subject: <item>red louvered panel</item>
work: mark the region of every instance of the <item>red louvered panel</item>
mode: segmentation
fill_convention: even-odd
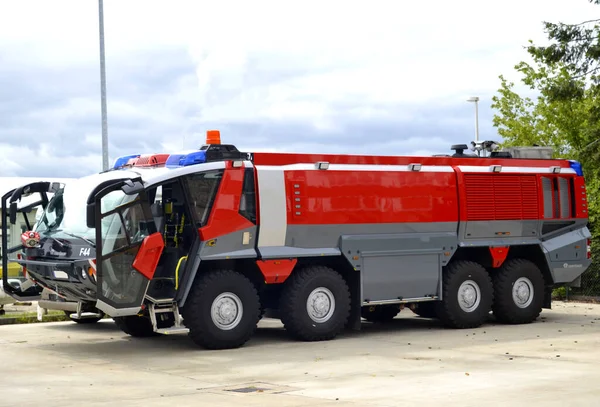
[[[539,209],[537,180],[535,175],[503,174],[465,174],[465,180],[467,219],[472,221],[483,220],[515,220],[538,219]]]

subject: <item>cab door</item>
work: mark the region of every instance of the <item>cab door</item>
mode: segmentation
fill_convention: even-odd
[[[141,180],[120,180],[106,186],[88,200],[88,225],[93,224],[96,230],[96,250],[97,308],[114,317],[138,314],[140,310],[150,282],[152,279],[164,247],[163,236],[156,229],[149,202]]]
[[[9,295],[17,300],[24,301],[35,301],[41,298],[42,287],[35,285],[30,281],[26,279],[26,261],[22,254],[26,247],[22,244],[10,248],[9,235],[10,226],[17,224],[20,216],[24,222],[27,231],[31,231],[36,219],[30,219],[28,215],[38,209],[45,210],[49,201],[48,194],[56,193],[61,187],[60,183],[42,181],[23,185],[6,193],[1,199],[2,216],[1,223],[1,249],[2,283],[4,291]],[[21,265],[22,269],[18,276],[10,276],[10,263],[17,263]],[[19,254],[13,256],[14,252]]]

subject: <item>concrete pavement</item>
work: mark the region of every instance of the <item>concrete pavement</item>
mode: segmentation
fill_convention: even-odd
[[[196,348],[186,336],[169,336],[145,339],[127,337],[109,320],[86,326],[69,322],[0,326],[1,365],[0,406],[173,406],[276,406],[280,407],[445,405],[475,406],[488,405],[525,406],[600,406],[600,305],[555,303],[552,311],[545,310],[537,323],[520,326],[496,325],[493,321],[478,330],[445,330],[435,321],[418,318],[407,309],[392,323],[384,325],[363,324],[363,331],[346,333],[332,342],[302,343],[289,340],[279,321],[264,319],[255,337],[243,348],[225,351],[208,351]]]

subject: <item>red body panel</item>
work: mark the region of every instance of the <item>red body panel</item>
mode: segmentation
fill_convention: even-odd
[[[426,166],[451,166],[455,173],[435,172],[335,171],[285,170],[285,177],[288,224],[316,224],[426,222],[517,220],[528,220],[543,219],[544,209],[544,198],[541,181],[542,174],[500,172],[462,173],[458,166],[488,166],[549,168],[554,166],[570,168],[568,160],[540,159],[473,158],[345,155],[329,154],[258,153],[253,154],[253,163],[260,166],[276,166],[323,161],[335,164],[406,165],[416,163]],[[576,195],[584,183],[583,178],[570,174],[553,174],[549,171],[544,177],[574,179]],[[575,217],[586,217],[585,199],[573,199],[576,204]]]
[[[458,211],[456,175],[454,173],[361,171],[309,171],[299,170],[285,172],[287,199],[288,224],[353,224],[419,222],[450,222],[458,220]]]
[[[200,236],[203,241],[211,239],[247,228],[254,226],[250,221],[239,214],[240,197],[242,192],[244,172],[244,167],[233,168],[229,162],[222,178],[207,224],[199,229]]]
[[[289,276],[292,272],[297,262],[297,259],[283,259],[281,260],[258,260],[257,264],[263,275],[267,284],[279,283],[283,283]]]
[[[492,257],[492,265],[495,269],[499,267],[503,264],[507,257],[509,249],[509,245],[505,247],[490,247],[490,253]]]
[[[454,166],[488,166],[493,165],[530,167],[545,167],[558,166],[564,168],[570,168],[570,164],[566,160],[524,159],[490,158],[462,158],[440,157],[396,156],[340,155],[342,154],[317,154],[283,153],[253,153],[253,161],[255,165],[285,165],[299,163],[313,163],[319,161],[324,161],[334,164],[366,164],[407,165],[413,163],[419,163],[423,165]]]
[[[580,219],[584,218],[588,218],[587,194],[584,177],[575,177],[574,182],[574,188],[575,200],[574,198],[575,206],[575,216]]]
[[[470,221],[491,220],[534,220],[539,218],[540,198],[538,192],[538,179],[536,174],[477,174],[471,173],[464,176],[465,204],[466,220]]]
[[[162,235],[160,232],[156,232],[144,238],[144,239],[134,260],[132,267],[149,280],[152,280],[153,277],[164,247],[164,243]]]

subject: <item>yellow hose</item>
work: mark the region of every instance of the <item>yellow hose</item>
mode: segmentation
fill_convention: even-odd
[[[175,289],[178,290],[179,278],[179,270],[181,265],[184,260],[187,260],[187,256],[184,256],[179,259],[175,272],[175,280],[176,278],[175,285]]]

